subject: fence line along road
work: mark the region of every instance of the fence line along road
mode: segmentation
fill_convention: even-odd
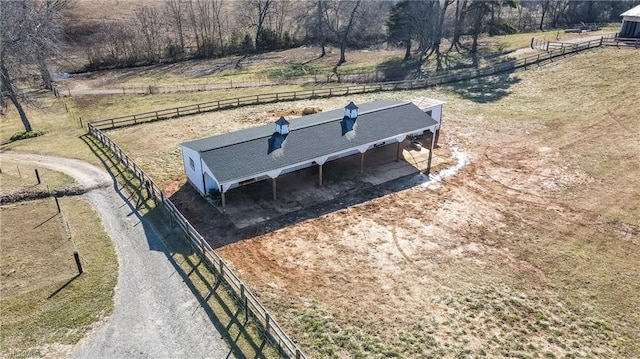
[[[118,157],[119,161],[145,186],[148,197],[167,211],[173,224],[177,225],[183,232],[190,245],[213,272],[231,289],[231,293],[239,307],[243,309],[247,318],[250,316],[286,358],[307,359],[298,346],[286,333],[264,306],[251,291],[237,276],[219,255],[209,245],[204,238],[189,222],[174,205],[170,199],[166,197],[160,187],[111,139],[93,124],[89,123],[88,128],[91,135]]]
[[[518,59],[509,60],[497,63],[491,66],[435,76],[423,79],[365,84],[359,84],[327,88],[253,95],[219,100],[141,113],[95,121],[91,122],[96,129],[104,130],[135,125],[148,122],[163,120],[185,116],[251,105],[308,99],[350,95],[386,91],[409,90],[434,86],[442,84],[461,81],[491,75],[498,73],[552,62],[555,58],[604,45],[616,39],[602,36],[601,39],[567,44],[571,46],[552,47],[546,52]]]

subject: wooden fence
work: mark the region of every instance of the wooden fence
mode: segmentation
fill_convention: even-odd
[[[431,77],[426,79],[357,85],[329,88],[256,95],[221,100],[119,117],[88,123],[89,133],[115,154],[123,165],[136,176],[145,187],[149,197],[168,212],[172,221],[180,227],[192,247],[216,274],[230,289],[238,304],[262,327],[263,331],[281,351],[284,356],[291,358],[306,358],[298,346],[284,331],[255,296],[180,212],[171,201],[146,173],[114,142],[101,130],[134,125],[148,122],[249,105],[336,96],[382,91],[409,90],[475,78],[535,65],[541,65],[567,54],[601,46],[610,39],[602,39],[579,43],[520,59],[501,62],[488,67]]]
[[[420,79],[413,80],[351,85],[327,88],[254,95],[220,100],[135,114],[91,122],[98,129],[104,130],[135,125],[148,122],[161,120],[251,105],[288,101],[360,94],[372,92],[407,90],[423,88],[485,76],[535,65],[541,65],[552,61],[558,57],[584,50],[602,46],[605,38],[578,43],[573,43],[568,46],[551,49],[547,52],[522,58],[499,62],[487,67],[466,70]]]
[[[604,38],[604,40],[603,45],[610,46],[616,46],[620,47],[621,46],[632,47],[637,49],[640,48],[640,38],[621,38],[617,36],[613,38],[609,37],[610,38]]]
[[[148,193],[148,197],[167,211],[173,223],[181,229],[191,246],[214,273],[226,284],[237,303],[245,312],[245,316],[251,316],[262,329],[264,334],[269,338],[285,357],[298,359],[306,357],[297,345],[286,333],[257,298],[237,276],[218,254],[212,249],[206,241],[181,213],[171,201],[146,173],[111,139],[93,124],[89,123],[88,128],[90,134],[116,155],[121,163],[138,178]]]

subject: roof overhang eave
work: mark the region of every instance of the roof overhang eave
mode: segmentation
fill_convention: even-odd
[[[399,142],[397,139],[401,136],[405,137],[411,134],[426,131],[436,132],[439,124],[435,123],[432,125],[406,132],[384,138],[371,142],[332,153],[316,156],[312,158],[279,168],[274,169],[267,171],[258,172],[239,177],[218,182],[223,192],[226,192],[230,187],[241,182],[265,176],[273,178],[277,178],[279,174],[289,169],[308,164],[319,163],[324,164],[328,158],[350,152],[356,150],[365,146],[368,147],[381,142],[385,142],[393,140]],[[273,176],[276,171],[278,174]]]

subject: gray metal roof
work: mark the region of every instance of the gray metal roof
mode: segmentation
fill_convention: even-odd
[[[342,122],[344,115],[344,108],[306,116],[290,120],[290,131],[279,151],[269,154],[269,141],[274,133],[275,125],[271,124],[237,131],[184,143],[181,145],[199,152],[202,159],[221,183],[263,174],[270,171],[308,161],[370,143],[437,125],[436,121],[413,104],[404,102],[383,100],[360,104],[355,136],[343,136]]]

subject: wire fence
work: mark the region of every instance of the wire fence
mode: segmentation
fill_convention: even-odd
[[[464,70],[420,79],[400,81],[369,83],[296,91],[282,92],[245,96],[218,100],[190,105],[164,109],[95,121],[91,122],[96,128],[104,130],[135,125],[143,123],[199,114],[209,112],[260,104],[351,95],[387,91],[411,90],[467,80],[513,70],[551,62],[556,58],[584,50],[602,46],[605,41],[605,37],[596,40],[567,44],[568,46],[552,47],[546,52],[522,58],[503,61],[486,67]],[[608,37],[606,41],[611,41]]]
[[[266,335],[280,351],[285,358],[306,359],[306,357],[296,343],[291,339],[258,299],[236,275],[220,256],[212,249],[201,234],[187,220],[164,193],[154,182],[116,143],[93,124],[88,124],[89,133],[101,143],[104,147],[109,149],[118,159],[142,184],[145,188],[148,196],[158,205],[165,209],[169,215],[173,225],[177,225],[182,231],[191,246],[208,266],[218,277],[223,282],[231,289],[231,293],[239,307],[243,309],[247,317],[251,317],[262,329]]]

